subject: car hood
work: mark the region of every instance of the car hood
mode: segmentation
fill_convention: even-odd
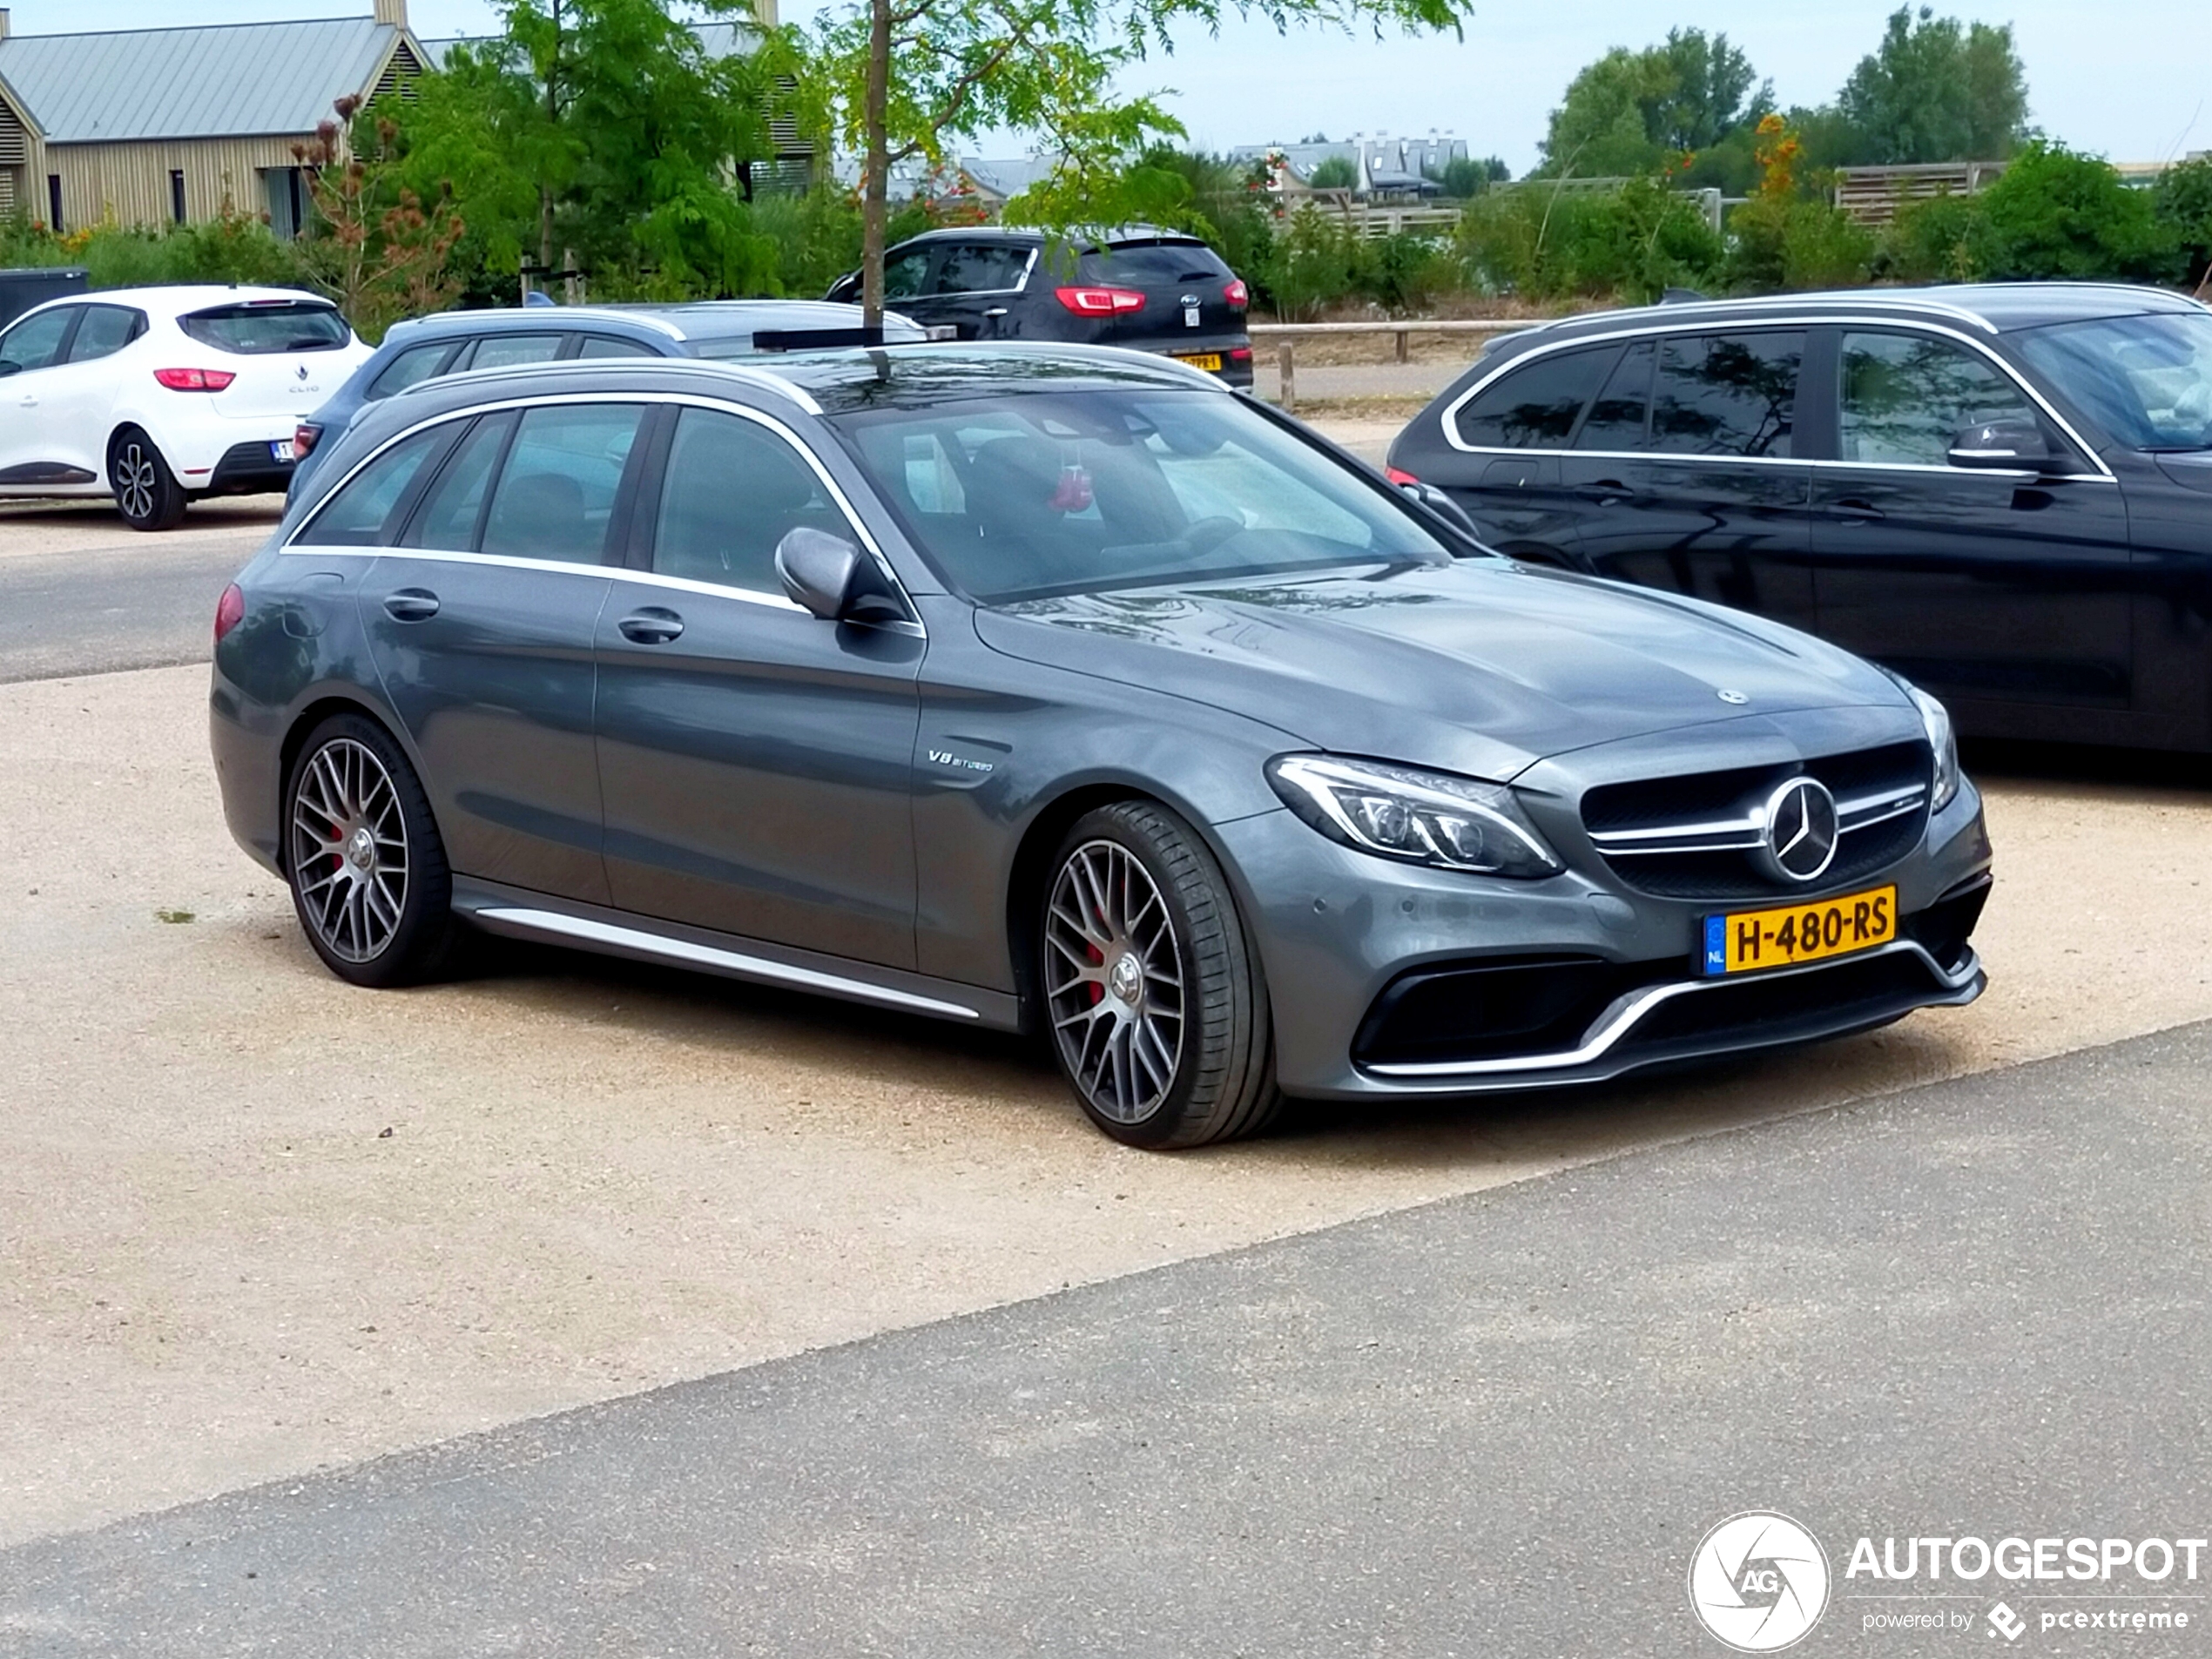
[[[1680,597],[1498,559],[1436,568],[1277,577],[1026,601],[978,611],[976,629],[986,645],[1014,657],[1183,696],[1260,720],[1319,749],[1392,757],[1502,781],[1540,759],[1591,745],[1733,717],[1905,702],[1893,682],[1858,659],[1788,628]]]

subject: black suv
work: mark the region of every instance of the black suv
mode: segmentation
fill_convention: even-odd
[[[2087,283],[1867,291],[1685,304],[1577,317],[1501,340],[1400,434],[1389,455],[1398,476],[1448,491],[1494,545],[1517,556],[1711,599],[1803,626],[1888,666],[1943,698],[1968,734],[2212,750],[2212,309],[2165,291]]]
[[[893,246],[885,254],[886,302],[924,326],[953,326],[961,340],[1014,340],[1109,345],[1161,354],[1196,365],[1242,388],[1251,385],[1253,357],[1245,324],[1247,287],[1204,242],[1179,233],[1136,226],[1073,244],[1033,231],[985,226],[934,231]],[[826,297],[837,302],[859,300],[861,283],[856,272],[834,283]]]

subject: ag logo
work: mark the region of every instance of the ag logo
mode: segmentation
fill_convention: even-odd
[[[1766,1512],[1746,1512],[1724,1520],[1708,1533],[1693,1554],[1688,1580],[1691,1608],[1711,1635],[1742,1653],[1768,1653],[1788,1648],[1809,1632],[1824,1612],[1830,1592],[1830,1572],[1824,1554],[1808,1531],[1786,1517]]]

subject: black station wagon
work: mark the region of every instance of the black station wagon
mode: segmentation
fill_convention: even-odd
[[[1448,492],[1494,545],[1517,556],[1712,599],[1806,629],[1894,670],[1941,698],[1966,734],[2204,750],[2212,743],[2212,310],[2160,290],[2098,285],[2003,285],[1833,293],[1682,305],[1579,317],[1504,339],[1406,428],[1390,453],[1394,469]]]

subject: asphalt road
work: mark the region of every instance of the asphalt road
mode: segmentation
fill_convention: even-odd
[[[2212,1149],[2203,1108],[2209,1024],[1677,1145],[780,1361],[0,1554],[0,1650],[17,1655],[419,1654],[1517,1655],[1720,1654],[1688,1610],[1685,1569],[1700,1535],[1734,1511],[1773,1507],[1808,1526],[1829,1554],[1836,1599],[1798,1652],[1999,1652],[1982,1621],[2001,1594],[2038,1632],[2020,1651],[2102,1650],[2111,1636],[2040,1632],[2040,1614],[2154,1591],[2131,1608],[2206,1614],[2202,1582],[1893,1584],[1844,1575],[1858,1535],[2202,1537],[2212,1334],[2201,1252]],[[1956,1635],[1863,1634],[1866,1617],[1900,1610],[1959,1612]],[[2135,1653],[2201,1651],[2202,1629],[2129,1639]]]
[[[100,673],[206,660],[216,599],[276,522],[275,505],[255,499],[198,508],[182,529],[155,535],[136,535],[100,508],[14,509],[0,514],[0,683]]]

